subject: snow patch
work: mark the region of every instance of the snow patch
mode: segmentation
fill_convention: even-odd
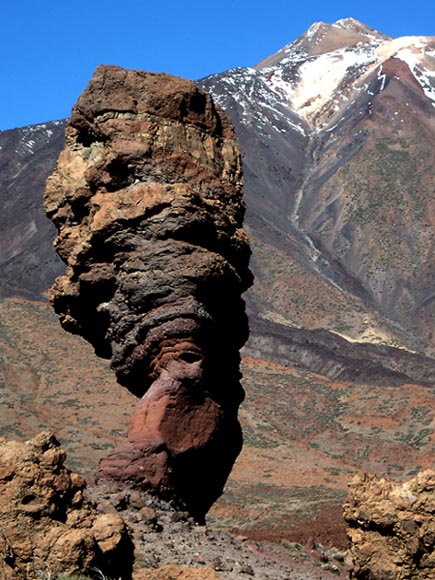
[[[334,111],[338,111],[348,101],[352,99],[352,94],[362,88],[353,86],[351,94],[345,94],[346,85],[352,86],[355,78],[365,76],[378,67],[377,75],[379,82],[379,93],[385,89],[387,77],[383,69],[382,63],[392,57],[401,58],[409,63],[410,59],[414,58],[411,68],[428,98],[435,102],[435,74],[423,64],[435,56],[435,50],[431,45],[433,38],[411,36],[393,39],[380,38],[367,32],[363,34],[365,42],[359,42],[356,46],[340,48],[329,52],[309,57],[298,41],[285,46],[282,52],[285,56],[276,65],[260,70],[264,80],[283,102],[310,123],[319,112],[331,102]],[[316,21],[305,34],[305,39],[314,44],[323,24]],[[359,23],[347,17],[338,21],[332,26],[347,27]],[[366,87],[370,95],[376,94]]]
[[[290,106],[308,120],[329,102],[350,70],[359,67],[364,67],[375,61],[374,48],[370,44],[354,49],[340,49],[314,57],[304,59],[298,58],[300,64],[294,81],[290,82],[283,79],[283,69],[287,59],[283,60],[278,66],[263,70],[262,72],[266,81],[273,90],[286,100]]]
[[[390,41],[386,41],[376,48],[376,56],[382,60],[386,60],[397,55],[395,54],[404,49],[423,49],[427,47],[427,43],[430,41],[430,37],[410,36],[397,38]]]
[[[230,97],[237,103],[242,121],[247,124],[255,123],[266,134],[272,128],[280,133],[295,131],[305,136],[306,134],[303,122],[297,123],[297,115],[294,115],[295,119],[289,118],[285,96],[285,91],[278,91],[279,87],[272,88],[262,73],[254,69],[233,69],[224,78],[219,80],[216,88],[212,85],[209,89],[218,103],[225,108],[231,106]],[[223,84],[227,85],[229,91],[222,94],[217,88]]]
[[[384,89],[386,81],[386,74],[382,72],[383,70],[383,65],[380,65],[378,73],[378,80],[381,80],[381,86],[379,90],[379,92],[382,92]]]
[[[428,50],[425,50],[426,45],[422,42],[412,46],[403,46],[397,53],[395,56],[407,64],[412,72],[415,78],[423,90],[426,97],[433,102],[431,103],[435,108],[435,70],[430,70],[422,65],[422,58],[428,54]]]
[[[315,22],[314,24],[310,26],[310,27],[305,34],[306,39],[309,41],[311,41],[316,34],[318,32],[322,25],[322,22]]]

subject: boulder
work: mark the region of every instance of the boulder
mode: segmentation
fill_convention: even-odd
[[[371,475],[356,475],[350,483],[347,501],[344,505],[344,516],[348,526],[348,534],[350,542],[350,554],[353,560],[353,570],[350,578],[369,580],[435,580],[435,471],[424,470],[408,481],[398,483]]]
[[[64,466],[65,454],[54,436],[46,431],[31,440],[24,442],[0,440],[0,577],[5,580],[27,580],[31,578],[55,578],[62,573],[69,574],[90,573],[93,567],[126,580],[131,577],[133,550],[123,519],[116,513],[108,514],[97,513],[92,504],[85,500],[83,494],[86,484],[85,480],[79,475],[70,471]]]

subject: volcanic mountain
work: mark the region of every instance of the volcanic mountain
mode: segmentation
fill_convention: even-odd
[[[197,84],[210,92],[234,123],[244,162],[246,219],[253,250],[251,265],[256,281],[246,295],[251,335],[243,357],[244,386],[248,396],[240,412],[246,443],[220,504],[215,507],[212,517],[222,524],[242,528],[254,537],[304,538],[332,534],[341,539],[340,506],[350,474],[364,470],[403,477],[435,461],[435,292],[435,150],[435,37],[390,38],[354,20],[345,18],[333,24],[315,23],[304,35],[252,68],[237,68],[200,80]],[[0,133],[1,224],[0,235],[2,383],[1,420],[3,435],[30,436],[49,422],[77,466],[93,461],[117,442],[132,400],[120,395],[108,370],[83,343],[62,333],[42,296],[63,268],[50,246],[54,233],[42,213],[42,188],[62,147],[62,121]]]
[[[244,154],[248,218],[254,239],[258,240],[259,252],[253,259],[258,281],[250,304],[260,318],[311,329],[322,328],[356,341],[384,343],[430,354],[435,352],[434,317],[435,313],[434,278],[434,181],[433,124],[435,100],[435,38],[388,38],[350,18],[331,25],[316,23],[302,36],[253,68],[236,69],[202,80],[201,85],[209,89],[235,123]],[[278,275],[273,275],[267,257],[267,246],[293,258]]]

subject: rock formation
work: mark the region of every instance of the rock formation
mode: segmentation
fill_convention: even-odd
[[[25,443],[0,439],[0,577],[4,580],[21,580],[33,578],[55,578],[59,574],[88,573],[94,567],[122,578],[130,578],[133,553],[123,520],[117,513],[98,514],[92,506],[83,499],[85,481],[81,476],[66,469],[63,464],[65,455],[54,436],[45,432]]]
[[[429,469],[419,473],[415,478],[403,483],[395,483],[367,475],[355,476],[350,484],[348,499],[344,506],[344,516],[349,526],[348,533],[351,542],[350,551],[354,566],[351,578],[370,580],[435,580],[435,472]]]
[[[240,154],[230,123],[209,96],[191,82],[167,75],[130,71],[111,66],[100,66],[73,110],[66,132],[66,145],[59,158],[57,168],[46,184],[45,208],[58,230],[56,249],[67,265],[66,274],[57,280],[50,297],[65,329],[87,338],[100,356],[108,357],[119,382],[142,398],[129,424],[127,440],[100,463],[98,477],[129,481],[182,505],[200,520],[220,493],[243,442],[236,412],[244,394],[239,381],[239,350],[247,338],[247,321],[241,294],[251,283],[248,242],[243,229],[242,174]]]

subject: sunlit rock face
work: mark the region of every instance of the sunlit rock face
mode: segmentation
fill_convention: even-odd
[[[102,572],[114,574],[122,580],[130,579],[133,560],[133,546],[122,517],[117,513],[98,513],[93,505],[84,497],[85,481],[83,477],[70,471],[64,466],[65,454],[56,438],[50,432],[42,432],[32,439],[24,442],[0,440],[0,579],[5,580],[27,580],[31,578],[56,578],[64,574],[72,577],[82,573],[89,574],[98,567]]]
[[[248,329],[242,293],[251,285],[248,241],[243,230],[242,171],[239,151],[230,122],[207,95],[189,81],[166,75],[126,70],[111,66],[100,66],[75,106],[66,133],[66,144],[55,171],[46,184],[45,209],[57,227],[56,249],[67,265],[66,274],[57,279],[50,298],[64,328],[88,339],[100,356],[108,357],[120,383],[142,398],[130,421],[127,441],[101,462],[97,476],[129,481],[183,504],[200,520],[221,491],[243,441],[236,413],[243,396],[239,371],[239,350],[247,338]]]
[[[435,503],[435,471],[425,470],[406,482],[394,482],[371,475],[356,475],[350,483],[347,501],[344,505],[344,517],[348,525],[348,535],[350,542],[350,554],[353,560],[353,570],[350,578],[370,580],[433,580],[435,576],[435,524],[433,515]]]

